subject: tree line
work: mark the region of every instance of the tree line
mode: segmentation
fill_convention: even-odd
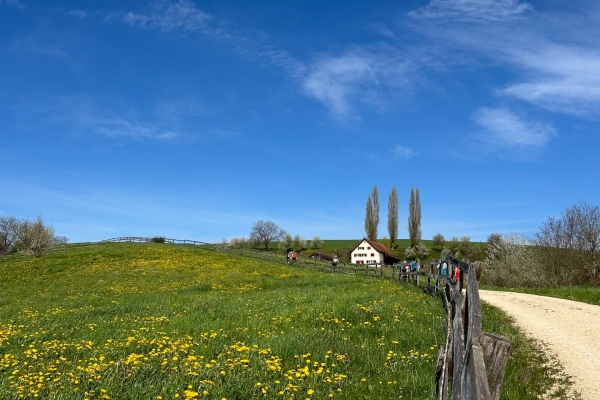
[[[18,253],[27,256],[40,257],[50,249],[55,243],[67,243],[66,237],[58,237],[54,235],[54,229],[49,225],[45,225],[40,215],[34,222],[26,219],[21,219],[11,216],[0,216],[0,255],[6,255]]]
[[[549,217],[531,239],[514,233],[509,235],[491,234],[488,238],[488,245],[485,266],[484,281],[501,286],[541,287],[546,286],[575,286],[591,284],[600,285],[600,207],[582,201],[567,208],[559,218]]]
[[[249,238],[244,237],[236,238],[232,238],[228,243],[230,247],[237,248],[249,247],[256,248],[264,246],[265,250],[269,251],[269,245],[273,242],[278,242],[278,246],[279,250],[286,252],[290,250],[294,250],[301,251],[309,248],[314,249],[318,249],[322,247],[323,241],[319,236],[315,236],[310,242],[298,235],[293,236],[285,231],[272,221],[259,220],[252,225]],[[227,243],[226,238],[223,242]]]

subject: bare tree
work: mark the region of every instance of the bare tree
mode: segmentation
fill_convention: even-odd
[[[547,273],[556,279],[553,284],[579,285],[589,280],[597,280],[600,273],[600,210],[598,206],[594,206],[582,201],[566,209],[565,213],[559,218],[549,217],[535,237],[538,256],[546,268]]]
[[[15,217],[10,217],[0,216],[0,255],[10,253],[14,247],[15,243],[17,239],[17,235],[20,223]]]
[[[574,206],[578,228],[577,231],[577,239],[578,249],[585,252],[584,260],[593,277],[598,278],[600,266],[598,261],[600,248],[600,210],[597,205],[596,207],[581,201],[579,205]]]
[[[411,188],[411,192],[409,204],[408,226],[408,230],[410,241],[410,246],[413,247],[417,245],[421,242],[421,208],[419,190],[418,188]]]
[[[393,249],[395,245],[396,240],[398,237],[398,214],[399,204],[398,195],[395,187],[392,187],[388,199],[388,222],[387,224],[390,244],[390,248]]]
[[[261,220],[254,223],[251,229],[250,238],[256,243],[265,245],[265,249],[268,250],[269,243],[275,240],[279,240],[284,236],[285,232],[274,223],[271,221],[265,221]]]

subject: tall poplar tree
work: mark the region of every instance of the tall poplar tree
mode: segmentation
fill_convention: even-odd
[[[378,228],[380,217],[379,210],[380,212],[379,201],[378,190],[376,184],[372,190],[371,196],[372,202],[372,221],[373,227],[371,239],[375,241],[377,240]]]
[[[410,241],[410,246],[413,247],[417,246],[421,241],[421,205],[420,203],[419,188],[411,188],[411,192],[409,204],[408,226],[408,230]]]
[[[390,242],[390,246],[393,250],[398,233],[398,214],[399,204],[398,195],[395,187],[392,187],[388,199],[388,231]]]
[[[366,205],[365,222],[365,233],[368,238],[372,240],[377,240],[377,233],[379,221],[379,208],[378,193],[377,186],[374,187],[371,193],[368,197]]]

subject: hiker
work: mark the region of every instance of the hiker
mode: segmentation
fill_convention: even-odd
[[[445,262],[443,262],[441,271],[441,275],[447,275],[447,263]]]
[[[290,258],[290,252],[286,252],[286,263],[289,264]]]
[[[457,267],[454,272],[454,277],[455,281],[458,281],[460,277],[460,269]]]
[[[295,264],[297,256],[297,255],[296,251],[293,251],[291,255],[292,257],[292,262],[294,262]]]
[[[332,266],[335,272],[336,270],[337,272],[337,269],[339,261],[337,255],[335,255],[332,261]]]

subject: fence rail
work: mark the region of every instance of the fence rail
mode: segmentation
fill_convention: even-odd
[[[107,242],[138,242],[143,243],[154,242],[160,239],[160,243],[181,244],[187,244],[203,246],[217,246],[219,245],[199,241],[184,239],[174,239],[159,237],[161,238],[153,237],[135,237],[131,236],[129,237],[120,237],[108,239],[100,241],[100,243]]]
[[[444,328],[446,337],[444,346],[440,347],[436,369],[436,393],[439,400],[495,400],[499,399],[511,345],[510,339],[502,336],[482,331],[481,301],[480,301],[475,269],[472,264],[449,257],[429,263],[429,271],[410,271],[407,262],[386,266],[379,264],[349,264],[342,262],[335,266],[330,262],[309,259],[305,258],[289,262],[291,266],[309,268],[326,272],[371,276],[390,279],[425,287],[423,291],[431,295],[442,295],[445,314]],[[258,250],[220,248],[216,250],[273,261],[285,263],[283,256]],[[451,272],[456,269],[460,270],[459,279],[455,280]],[[447,264],[446,275],[441,274],[440,267],[444,262]],[[426,279],[426,285],[420,283]]]

